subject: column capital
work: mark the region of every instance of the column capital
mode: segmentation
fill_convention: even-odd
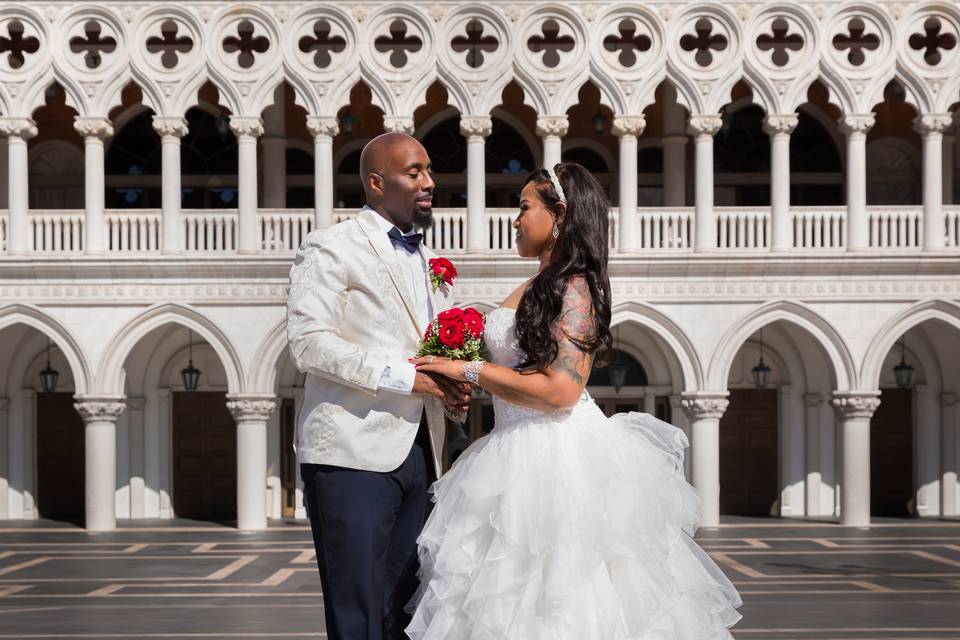
[[[564,137],[567,133],[569,124],[567,116],[565,115],[538,115],[536,122],[536,134],[541,137]]]
[[[953,123],[953,116],[949,113],[927,113],[916,116],[913,121],[913,127],[916,132],[922,135],[926,135],[932,133],[944,133]]]
[[[867,392],[858,392],[834,393],[831,403],[841,420],[856,419],[870,419],[880,404],[879,391],[869,391]]]
[[[152,125],[154,130],[161,138],[168,137],[181,138],[187,135],[189,129],[187,120],[183,117],[171,116],[154,116],[152,120]]]
[[[490,115],[461,115],[459,127],[462,135],[468,138],[476,135],[485,138],[492,134],[492,119]]]
[[[126,408],[126,404],[123,398],[85,397],[76,397],[77,402],[74,403],[74,407],[86,424],[94,422],[115,422],[119,416]]]
[[[102,141],[110,137],[114,134],[114,129],[112,124],[107,118],[99,117],[76,117],[74,123],[74,129],[84,138],[96,138]]]
[[[261,118],[256,116],[230,116],[230,128],[237,137],[251,137],[256,138],[261,136],[264,131],[263,124]]]
[[[38,130],[36,123],[30,118],[4,117],[0,117],[0,136],[9,137],[18,137],[25,140],[37,136]]]
[[[798,124],[798,115],[795,113],[787,114],[772,114],[765,116],[763,124],[763,131],[770,136],[783,135],[787,135],[791,134]]]
[[[943,407],[948,407],[956,405],[958,402],[958,394],[954,392],[941,392],[941,402]],[[2,410],[2,404],[0,404],[0,410]]]
[[[414,120],[412,115],[408,116],[404,115],[384,115],[384,131],[394,133],[404,133],[412,136],[414,129]]]
[[[237,395],[227,395],[227,408],[237,422],[244,421],[266,421],[279,404],[275,396],[250,395],[251,396]]]
[[[708,136],[713,136],[719,131],[722,125],[722,116],[715,114],[694,114],[689,117],[687,129],[688,135],[697,136],[705,135]]]
[[[306,122],[307,128],[310,134],[314,136],[315,142],[318,137],[333,138],[339,133],[339,125],[336,117],[330,116],[308,116]]]
[[[705,419],[712,419],[719,420],[723,415],[729,404],[726,394],[722,395],[683,395],[681,400],[683,408],[686,413],[689,420],[694,421]]]
[[[851,114],[843,115],[838,121],[838,127],[843,134],[847,136],[855,134],[866,134],[873,126],[875,122],[875,116],[872,114]]]
[[[640,136],[644,130],[645,126],[645,117],[643,114],[634,116],[622,115],[615,116],[612,122],[612,131],[617,137],[630,136]]]

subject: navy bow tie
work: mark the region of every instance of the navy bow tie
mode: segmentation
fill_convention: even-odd
[[[395,246],[400,246],[405,249],[408,253],[412,254],[418,252],[423,236],[422,232],[408,235],[403,235],[399,229],[394,226],[389,230],[387,234]]]

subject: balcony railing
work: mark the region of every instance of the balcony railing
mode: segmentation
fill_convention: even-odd
[[[104,217],[103,246],[108,253],[139,255],[157,253],[162,249],[162,215],[159,209],[107,210]],[[636,224],[638,248],[642,251],[684,253],[693,251],[694,211],[692,207],[638,208]],[[238,244],[238,215],[236,209],[186,210],[180,212],[180,246],[188,253],[235,254]],[[844,250],[847,243],[845,206],[811,207],[797,206],[790,210],[793,251],[817,252]],[[868,206],[869,248],[881,251],[919,251],[923,245],[923,208],[918,205],[906,206]],[[771,242],[770,207],[719,207],[714,208],[718,251],[768,252]],[[28,245],[33,253],[75,254],[84,251],[84,212],[79,210],[30,210],[28,217]],[[314,209],[259,209],[257,230],[262,253],[293,253],[314,227]],[[465,251],[467,238],[465,209],[434,209],[434,225],[425,234],[425,243],[437,251]],[[514,233],[512,225],[517,210],[492,208],[485,211],[486,251],[513,253]],[[945,205],[944,241],[947,248],[960,249],[960,205]],[[610,209],[610,249],[619,248],[619,209]],[[9,232],[7,211],[0,210],[0,252],[6,252]],[[334,223],[354,217],[355,209],[334,209]]]

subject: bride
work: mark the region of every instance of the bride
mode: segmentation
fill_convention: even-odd
[[[601,187],[587,170],[573,162],[532,173],[525,183],[515,228],[518,254],[539,259],[539,271],[488,315],[484,336],[492,361],[470,362],[428,358],[413,359],[418,368],[476,384],[493,396],[496,419],[494,430],[467,448],[452,469],[432,486],[435,506],[418,540],[422,585],[407,608],[416,610],[406,632],[414,639],[620,640],[733,638],[727,629],[739,620],[740,597],[733,585],[692,538],[698,522],[699,496],[683,476],[683,451],[688,443],[683,431],[644,412],[605,416],[584,389],[593,364],[604,365],[611,350],[609,280],[607,274],[608,205]]]

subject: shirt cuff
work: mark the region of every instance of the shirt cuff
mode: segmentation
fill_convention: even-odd
[[[382,389],[401,394],[408,395],[412,392],[416,373],[416,369],[414,365],[405,361],[389,361],[381,376],[378,387]]]

